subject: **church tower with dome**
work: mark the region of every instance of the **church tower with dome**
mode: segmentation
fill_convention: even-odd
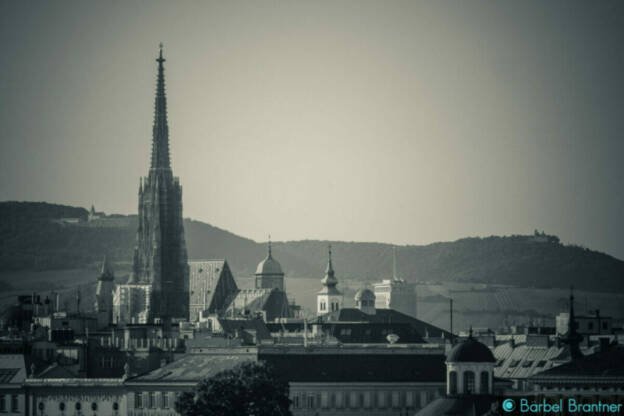
[[[284,291],[284,274],[280,264],[277,260],[273,258],[271,242],[269,238],[268,247],[268,252],[267,257],[258,264],[255,274],[255,289],[270,289],[275,288]]]
[[[490,349],[484,344],[473,338],[472,329],[471,328],[467,339],[453,347],[449,353],[446,360],[447,372],[447,395],[451,396],[460,395],[487,395],[492,394],[493,388],[493,372],[496,361]]]

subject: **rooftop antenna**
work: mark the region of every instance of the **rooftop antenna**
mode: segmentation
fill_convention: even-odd
[[[393,267],[392,272],[393,276],[393,280],[398,280],[397,274],[397,270],[396,251],[396,246],[393,245]]]
[[[449,298],[450,302],[450,326],[451,340],[451,344],[454,344],[453,322],[453,299],[451,298]]]

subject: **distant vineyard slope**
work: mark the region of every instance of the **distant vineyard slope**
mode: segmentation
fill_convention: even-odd
[[[447,281],[464,282],[479,282],[530,287],[555,287],[566,288],[572,285],[584,290],[624,292],[624,262],[609,255],[578,246],[563,245],[556,236],[535,233],[530,235],[480,238],[465,238],[452,242],[443,242],[420,246],[397,246],[397,264],[400,276],[410,281],[431,282]],[[95,219],[86,209],[40,202],[0,202],[0,271],[72,269],[88,267],[94,268],[105,253],[120,269],[129,270],[136,237],[136,216],[108,215],[101,213]],[[266,255],[266,244],[256,242],[202,222],[187,219],[184,224],[190,259],[226,258],[237,276],[244,277],[252,275],[258,262]],[[390,277],[392,268],[392,246],[378,243],[333,242],[334,263],[338,278],[371,282]],[[325,265],[328,241],[307,241],[275,242],[273,252],[289,278],[309,277],[321,279]]]

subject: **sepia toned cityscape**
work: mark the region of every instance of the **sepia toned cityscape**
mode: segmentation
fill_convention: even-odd
[[[393,1],[297,2],[117,2],[0,3],[0,40],[7,48],[0,77],[1,122],[0,239],[0,415],[108,416],[291,415],[295,416],[562,415],[624,415],[624,273],[620,181],[620,114],[624,87],[616,70],[623,69],[624,7],[616,2],[407,2]],[[442,65],[438,79],[423,77],[429,92],[408,88],[418,48],[431,48],[434,57],[444,46],[464,42],[448,33],[477,36],[476,47],[497,70],[521,80],[526,69],[506,69],[512,46],[544,54],[528,67],[553,65],[571,79],[596,81],[592,88],[579,85],[572,105],[562,92],[560,105],[534,113],[526,108],[514,112],[495,87],[474,97],[472,86],[457,92],[457,100],[485,108],[470,129],[448,101],[437,125],[420,101],[449,93],[431,85],[470,83],[471,76]],[[374,82],[363,92],[344,86],[361,75],[336,76],[369,50]],[[195,35],[214,36],[210,60],[239,62],[223,72],[184,58],[199,53]],[[238,102],[233,95],[207,98],[211,89],[248,82],[260,73],[271,74]],[[318,67],[304,69],[305,81],[282,63],[301,59],[319,60]],[[395,103],[370,119],[359,99]],[[545,58],[557,38],[567,48],[559,64]],[[106,50],[132,49],[124,63],[99,57]],[[570,117],[571,106],[596,106],[591,119]],[[395,48],[412,57],[376,61],[377,53]],[[574,165],[586,175],[582,180],[566,169],[584,154],[592,168]],[[541,107],[558,88],[548,84],[548,91],[534,91],[535,106]],[[594,123],[606,124],[588,137],[565,133]],[[505,118],[531,125],[536,138],[527,138]],[[81,84],[87,78],[116,80],[125,87]],[[513,40],[497,49],[490,25]],[[591,49],[596,68],[578,69]],[[509,136],[479,139],[507,126]],[[383,121],[385,137],[368,138]],[[594,79],[598,71],[609,79],[609,89]],[[474,142],[450,151],[453,140]],[[537,30],[548,45],[531,42]],[[539,128],[546,118],[557,130]],[[27,108],[42,108],[41,113],[21,114]],[[288,114],[282,131],[279,108]],[[63,46],[51,43],[72,33]],[[557,157],[546,158],[556,141]],[[595,115],[603,105],[617,108]],[[569,46],[583,35],[585,44]],[[568,31],[575,23],[581,35]]]

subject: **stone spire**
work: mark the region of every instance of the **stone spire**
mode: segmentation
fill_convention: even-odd
[[[159,56],[156,60],[158,63],[158,68],[154,115],[153,136],[151,162],[151,170],[170,170],[169,140],[168,134],[167,110],[165,89],[164,72],[163,43],[160,44]]]
[[[335,273],[333,268],[332,259],[332,254],[331,243],[328,247],[328,261],[325,272],[325,277],[321,280],[323,285],[328,287],[332,287],[332,288],[336,286],[338,282],[335,276]]]
[[[574,303],[573,286],[570,290],[569,311],[568,330],[564,336],[560,338],[562,342],[568,345],[570,350],[570,354],[572,359],[577,359],[583,357],[582,353],[579,346],[582,340],[583,340],[583,336],[577,332],[576,322],[575,318],[574,309]]]

